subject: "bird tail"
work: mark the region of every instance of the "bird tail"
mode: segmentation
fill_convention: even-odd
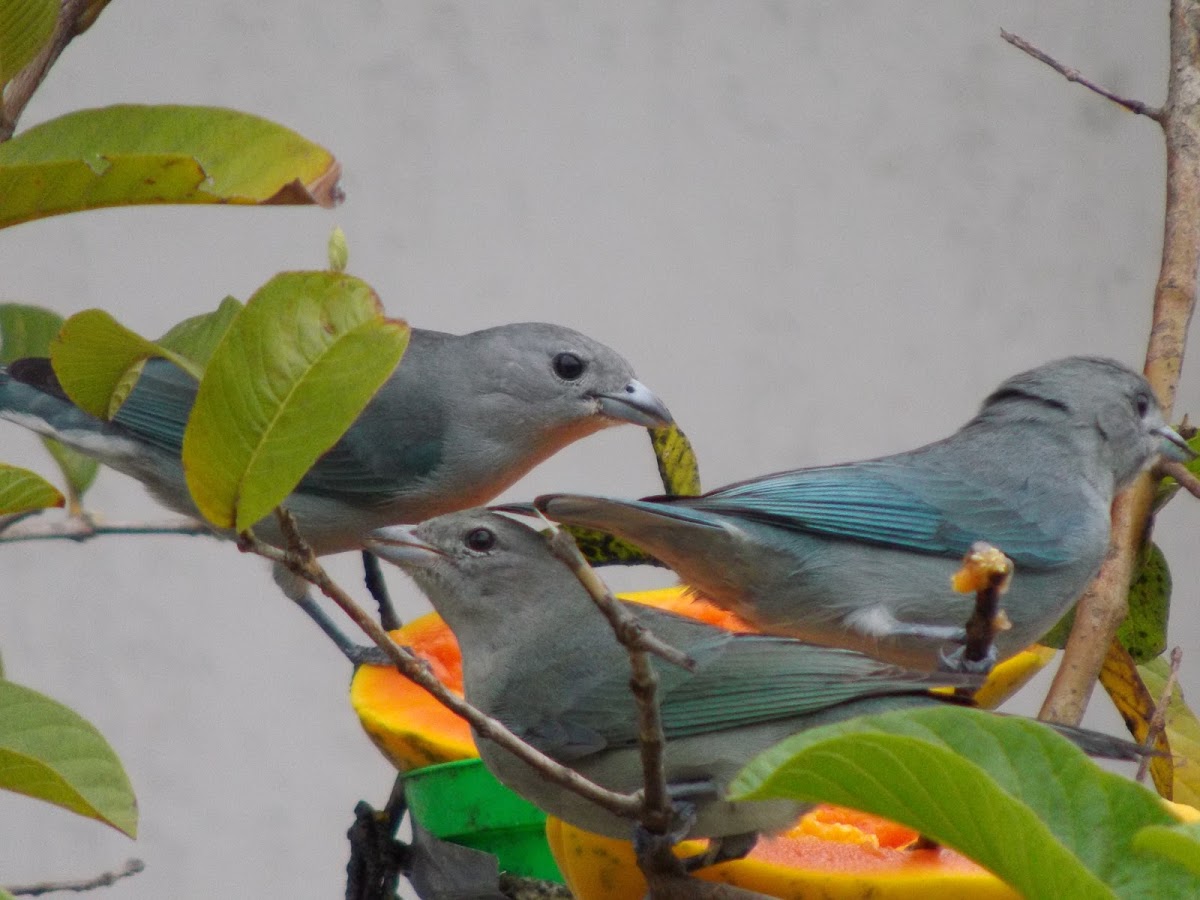
[[[637,542],[638,533],[650,530],[660,530],[675,523],[723,531],[719,519],[709,514],[658,501],[636,500],[623,500],[576,494],[547,494],[535,499],[534,506],[548,517],[561,522],[595,528],[617,534]]]
[[[1061,724],[1046,722],[1045,724],[1069,740],[1091,757],[1124,761],[1139,761],[1144,757],[1161,755],[1160,752],[1129,740],[1089,729]]]

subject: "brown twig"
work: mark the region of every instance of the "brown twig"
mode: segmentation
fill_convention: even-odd
[[[1156,467],[1160,476],[1169,476],[1175,479],[1179,486],[1195,497],[1200,498],[1200,479],[1191,473],[1184,464],[1174,461],[1164,460]]]
[[[1149,721],[1148,730],[1143,746],[1149,751],[1153,750],[1160,735],[1165,731],[1167,710],[1170,705],[1182,660],[1182,650],[1178,646],[1171,650],[1169,673],[1161,695]],[[1148,752],[1140,761],[1135,778],[1139,783],[1144,781],[1151,765],[1152,757]]]
[[[1103,91],[1023,41],[1005,33],[1004,38],[1065,76],[1132,110],[1156,120],[1164,131],[1167,162],[1166,204],[1162,263],[1157,284],[1144,370],[1167,419],[1171,418],[1197,286],[1197,265],[1200,260],[1200,0],[1170,0],[1170,67],[1166,104],[1159,110]],[[1145,473],[1113,503],[1111,547],[1097,577],[1078,603],[1075,622],[1060,665],[1039,717],[1072,726],[1079,724],[1112,640],[1127,611],[1127,596],[1138,552],[1148,530],[1154,494],[1154,481]]]
[[[107,872],[89,879],[75,881],[45,882],[24,886],[15,886],[4,888],[9,894],[25,896],[38,896],[49,893],[62,891],[83,892],[113,885],[121,879],[135,875],[143,871],[146,865],[140,860],[131,858],[120,871]]]
[[[567,565],[608,620],[618,640],[627,650],[632,671],[630,686],[636,702],[639,718],[639,743],[643,773],[643,807],[640,821],[651,833],[664,834],[669,830],[673,816],[672,804],[667,791],[663,757],[665,741],[657,698],[658,679],[649,660],[648,646],[652,641],[660,644],[664,651],[671,651],[665,658],[677,657],[694,667],[694,663],[676,649],[657,641],[628,609],[616,600],[608,589],[588,565],[569,534],[557,528],[551,528],[546,534],[546,541],[552,553]]]
[[[7,141],[13,134],[20,116],[36,90],[58,57],[71,40],[89,26],[88,0],[62,0],[57,20],[49,41],[29,64],[11,80],[3,92],[3,101],[0,105],[0,142]]]
[[[446,688],[431,672],[427,664],[393,641],[380,625],[330,578],[299,534],[290,514],[280,506],[275,512],[288,549],[283,550],[259,540],[247,531],[239,536],[239,548],[284,565],[288,570],[312,584],[341,608],[387,657],[400,673],[430,693],[444,706],[468,721],[478,736],[492,741],[534,768],[546,779],[589,800],[614,814],[632,819],[638,819],[643,805],[641,792],[629,795],[613,792],[591,782],[528,745],[497,720],[486,715]]]
[[[1133,112],[1161,122],[1164,115],[1163,110],[1140,101],[1126,98],[1098,85],[1085,77],[1077,70],[1061,63],[1021,37],[1001,28],[1001,35],[1004,40],[1056,71],[1069,81],[1076,83],[1113,102]]]
[[[696,664],[689,656],[659,639],[633,614],[622,604],[614,598],[580,552],[569,533],[544,520],[552,528],[548,540],[551,551],[566,564],[580,581],[606,617],[621,643],[625,646],[653,654],[672,664],[689,671],[694,671]]]
[[[89,516],[85,515],[54,522],[36,521],[25,524],[14,523],[0,529],[0,544],[30,541],[57,540],[69,540],[81,542],[97,537],[113,535],[177,535],[194,536],[199,535],[216,536],[212,529],[198,520],[184,519],[165,520],[161,522],[98,522]]]

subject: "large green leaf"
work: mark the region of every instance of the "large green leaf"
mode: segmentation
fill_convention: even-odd
[[[50,357],[56,375],[63,389],[76,405],[93,415],[105,419],[112,419],[135,385],[146,359],[158,356],[167,358],[199,379],[201,371],[197,365],[181,355],[159,346],[123,326],[104,310],[92,309],[75,314],[67,320],[50,346]]]
[[[136,836],[137,808],[131,785],[115,753],[98,731],[72,710],[35,691],[0,679],[0,787],[52,803],[74,812],[106,823],[132,837]]]
[[[0,227],[51,215],[109,206],[156,203],[290,204],[311,203],[332,207],[341,197],[337,183],[341,167],[330,153],[287,128],[249,114],[213,107],[121,105],[75,112],[32,128],[0,146]]]
[[[1165,731],[1176,763],[1173,773],[1172,800],[1200,808],[1200,720],[1188,705],[1180,687],[1176,683],[1165,713]],[[1169,673],[1169,663],[1164,657],[1137,667],[1149,693],[1156,700],[1162,696]]]
[[[1134,837],[1133,846],[1138,851],[1155,854],[1172,860],[1186,867],[1200,879],[1200,822],[1188,824],[1179,824],[1171,826],[1155,825],[1141,829]]]
[[[17,514],[45,508],[63,506],[65,501],[63,496],[54,486],[32,471],[6,464],[0,463],[0,515]]]
[[[213,524],[242,531],[271,512],[289,493],[315,461],[338,440],[397,365],[407,344],[409,329],[403,321],[385,319],[376,294],[363,281],[337,272],[298,272],[278,274],[252,297],[213,353],[201,384],[184,438],[183,460],[189,488],[198,508]]]
[[[59,6],[58,0],[0,0],[0,89],[26,66],[38,53],[51,37],[57,17]]]
[[[752,760],[730,787],[731,796],[742,799],[788,798],[843,804],[900,822],[973,858],[1029,898],[1200,897],[1200,879],[1170,860],[1132,852],[1133,836],[1144,826],[1175,824],[1154,793],[1127,779],[1102,770],[1065,739],[1039,723],[963,708],[937,707],[868,716],[814,729],[794,736]]]

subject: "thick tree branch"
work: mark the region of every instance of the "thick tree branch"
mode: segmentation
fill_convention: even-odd
[[[248,531],[239,536],[239,548],[284,565],[292,572],[315,586],[338,605],[379,648],[400,673],[432,694],[440,703],[466,720],[480,737],[491,740],[534,768],[546,779],[591,801],[614,814],[631,819],[639,818],[643,803],[641,792],[629,795],[613,792],[591,782],[522,741],[497,720],[486,715],[446,688],[431,672],[427,664],[393,641],[380,625],[330,578],[308,546],[304,544],[289,513],[280,507],[276,513],[288,547],[285,551],[259,540]]]
[[[97,4],[84,0],[62,0],[57,20],[50,39],[34,59],[5,87],[0,105],[0,143],[12,137],[21,114],[54,63],[70,41],[88,27],[98,13]]]
[[[1200,259],[1200,0],[1172,0],[1170,11],[1170,69],[1166,104],[1158,110],[1100,89],[1023,41],[1006,39],[1073,80],[1134,111],[1149,116],[1162,126],[1166,142],[1167,178],[1162,264],[1156,290],[1144,371],[1168,419],[1173,407],[1197,286],[1197,264]],[[1113,505],[1112,543],[1097,578],[1081,598],[1061,664],[1039,716],[1044,719],[1076,726],[1081,719],[1112,640],[1127,611],[1127,596],[1136,558],[1149,526],[1155,483],[1148,473],[1139,478]]]

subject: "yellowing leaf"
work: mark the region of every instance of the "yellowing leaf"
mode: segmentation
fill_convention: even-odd
[[[1139,673],[1140,669],[1118,640],[1114,639],[1105,658],[1099,678],[1136,742],[1144,742],[1149,732],[1149,721],[1153,714],[1158,697],[1147,688]],[[1159,795],[1169,800],[1174,798],[1172,793],[1174,780],[1173,764],[1167,736],[1161,734],[1155,742],[1155,749],[1165,755],[1153,758],[1150,764],[1150,773]]]
[[[1166,732],[1175,761],[1172,799],[1177,802],[1200,808],[1200,720],[1187,704],[1178,683],[1174,690],[1166,712]],[[1169,664],[1165,658],[1160,658],[1138,667],[1150,695],[1157,699],[1161,697],[1169,672]]]
[[[340,200],[340,166],[329,152],[284,127],[252,115],[215,107],[121,105],[75,112],[37,126],[0,145],[0,227],[55,214],[119,205],[158,203],[293,204],[315,203],[330,207]]]
[[[64,496],[51,484],[35,473],[18,467],[0,463],[0,515],[16,514],[44,508],[64,506]]]
[[[188,486],[200,512],[215,525],[243,531],[271,512],[290,492],[316,460],[340,438],[397,365],[408,340],[409,328],[403,321],[384,319],[377,295],[362,281],[347,275],[327,272],[296,272],[277,275],[252,297],[213,353],[198,392],[184,440],[183,459]]]
[[[658,463],[658,467],[665,493],[670,495],[687,496],[697,495],[702,491],[697,458],[686,436],[675,424],[650,430],[651,441]]]
[[[49,347],[51,362],[62,388],[74,403],[92,415],[105,419],[111,419],[132,389],[146,359],[157,356],[165,357],[198,377],[200,372],[194,364],[176,354],[162,348],[121,325],[109,314],[101,310],[86,310],[69,318]]]

